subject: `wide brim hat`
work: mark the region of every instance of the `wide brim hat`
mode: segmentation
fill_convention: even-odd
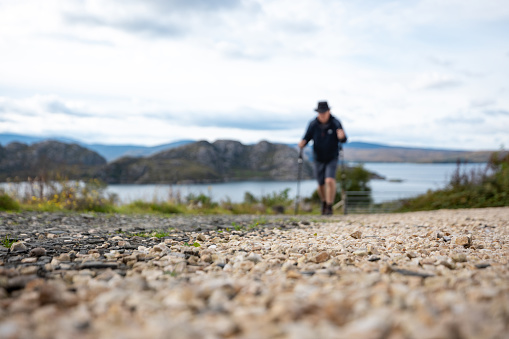
[[[318,102],[318,107],[314,110],[319,113],[324,113],[330,110],[330,106],[329,108],[327,101],[320,101],[322,102]]]

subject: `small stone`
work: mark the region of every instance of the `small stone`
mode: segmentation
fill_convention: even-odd
[[[20,274],[25,275],[32,275],[36,274],[39,268],[40,267],[34,266],[26,266],[28,267],[23,267],[19,269]]]
[[[322,251],[315,256],[310,259],[310,261],[318,263],[321,263],[326,261],[329,260],[330,256],[327,252],[323,251]]]
[[[91,262],[86,262],[80,265],[79,269],[105,269],[109,268],[112,269],[116,269],[118,268],[118,264],[117,263],[107,262],[93,261],[89,261]]]
[[[380,257],[374,255],[370,255],[372,256],[369,256],[367,260],[371,262],[379,261],[380,259]]]
[[[203,234],[199,233],[201,234],[198,234],[197,239],[199,241],[206,241],[207,239],[207,237]]]
[[[58,261],[63,262],[67,262],[71,261],[70,255],[67,253],[62,253],[57,259]]]
[[[361,239],[362,235],[362,232],[360,231],[356,231],[352,233],[351,232],[350,236],[355,239]]]
[[[38,258],[32,257],[30,258],[25,258],[21,260],[21,263],[33,263],[37,262]]]
[[[27,249],[27,247],[23,241],[17,241],[12,244],[10,248],[12,252],[13,251],[18,252],[26,251]]]
[[[443,260],[439,263],[442,265],[450,269],[451,269],[451,270],[456,268],[454,264],[455,263],[452,263],[446,260]]]
[[[167,251],[168,249],[168,247],[163,243],[159,243],[161,244],[156,245],[153,247],[154,251],[159,252]]]
[[[128,241],[122,240],[123,241],[118,241],[117,246],[120,247],[125,247],[130,246],[130,243]]]
[[[368,255],[368,252],[365,250],[356,250],[358,251],[354,251],[353,254],[359,256],[364,256]]]
[[[462,253],[457,253],[453,255],[452,254],[451,259],[455,262],[459,263],[463,262],[467,262],[467,258],[466,254]]]
[[[302,276],[298,271],[294,270],[290,270],[286,272],[286,277],[290,279],[298,279],[302,277]]]
[[[471,245],[471,236],[469,235],[461,235],[459,236],[454,238],[454,244],[460,246],[466,247],[470,247]]]
[[[414,251],[410,251],[406,253],[407,257],[411,259],[412,259],[417,257],[417,253],[413,252]]]
[[[41,247],[37,247],[37,248],[32,249],[29,254],[30,256],[35,257],[39,257],[44,256],[46,255],[46,251],[45,249]]]
[[[372,255],[376,255],[380,254],[379,250],[374,246],[372,244],[368,244],[367,246],[367,250],[368,254]]]
[[[249,260],[255,263],[255,264],[261,262],[262,260],[262,256],[258,254],[254,253],[251,253],[247,258],[247,260]]]
[[[479,269],[483,269],[491,266],[491,264],[487,263],[478,263],[480,264],[476,264],[475,267]]]

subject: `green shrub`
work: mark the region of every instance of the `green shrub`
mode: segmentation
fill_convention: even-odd
[[[182,213],[182,211],[176,206],[167,202],[147,202],[139,200],[136,200],[125,206],[124,210],[125,210],[137,213],[152,213],[154,212],[166,214],[171,214]]]
[[[460,162],[450,179],[446,188],[434,191],[430,191],[414,198],[403,200],[401,211],[409,211],[422,210],[468,208],[494,207],[509,206],[509,153],[505,152],[497,153],[492,154],[485,170],[473,170],[469,172],[463,170]]]
[[[201,192],[198,196],[192,193],[190,193],[186,198],[189,204],[199,206],[197,207],[210,208],[214,208],[218,206],[218,204],[213,202],[212,201],[211,197],[208,196],[202,193]]]
[[[268,207],[281,206],[287,206],[291,204],[292,200],[289,196],[290,187],[285,189],[279,192],[272,192],[272,194],[267,194],[269,195],[262,196],[261,201],[264,205]]]
[[[20,210],[20,204],[14,199],[4,191],[0,191],[0,210],[3,211],[16,211]]]

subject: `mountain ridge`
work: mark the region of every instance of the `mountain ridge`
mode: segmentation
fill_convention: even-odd
[[[48,140],[30,145],[16,142],[9,143],[6,147],[0,146],[0,181],[19,178],[23,180],[36,177],[45,178],[59,176],[74,180],[94,177],[97,170],[106,165],[106,160],[97,153],[88,149],[75,144],[69,144],[52,140]]]
[[[357,162],[415,162],[419,163],[426,162],[454,162],[458,161],[479,162],[486,162],[493,151],[476,151],[445,149],[425,148],[389,145],[378,143],[371,143],[359,141],[355,141],[344,144],[344,153],[346,161]],[[65,142],[75,143],[98,153],[102,156],[109,162],[114,161],[126,156],[137,157],[147,157],[162,151],[186,145],[196,141],[190,140],[182,140],[155,146],[127,145],[88,144],[77,140],[61,137],[48,138],[17,134],[0,133],[0,145],[5,145],[10,142],[15,141],[20,141],[28,144],[50,139]],[[305,154],[312,160],[312,147],[306,147]],[[297,149],[297,143],[291,144],[283,144]]]
[[[249,180],[295,180],[297,173],[297,163],[298,151],[286,145],[270,143],[266,141],[262,141],[254,145],[245,145],[235,140],[218,140],[212,143],[205,141],[199,141],[159,152],[148,157],[124,157],[108,164],[102,173],[101,179],[110,184],[134,183],[138,184],[159,183],[204,183]],[[312,165],[306,160],[303,165],[303,178],[312,178]]]

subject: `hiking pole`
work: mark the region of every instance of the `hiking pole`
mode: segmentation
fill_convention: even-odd
[[[295,204],[295,215],[299,214],[298,213],[298,208],[300,196],[300,182],[302,173],[303,157],[303,148],[300,148],[298,160],[298,168],[297,187],[297,192]]]
[[[344,150],[342,147],[340,151],[341,165],[341,188],[343,204],[343,214],[346,215],[347,213],[347,196],[345,188],[345,182],[346,176],[344,158]]]

